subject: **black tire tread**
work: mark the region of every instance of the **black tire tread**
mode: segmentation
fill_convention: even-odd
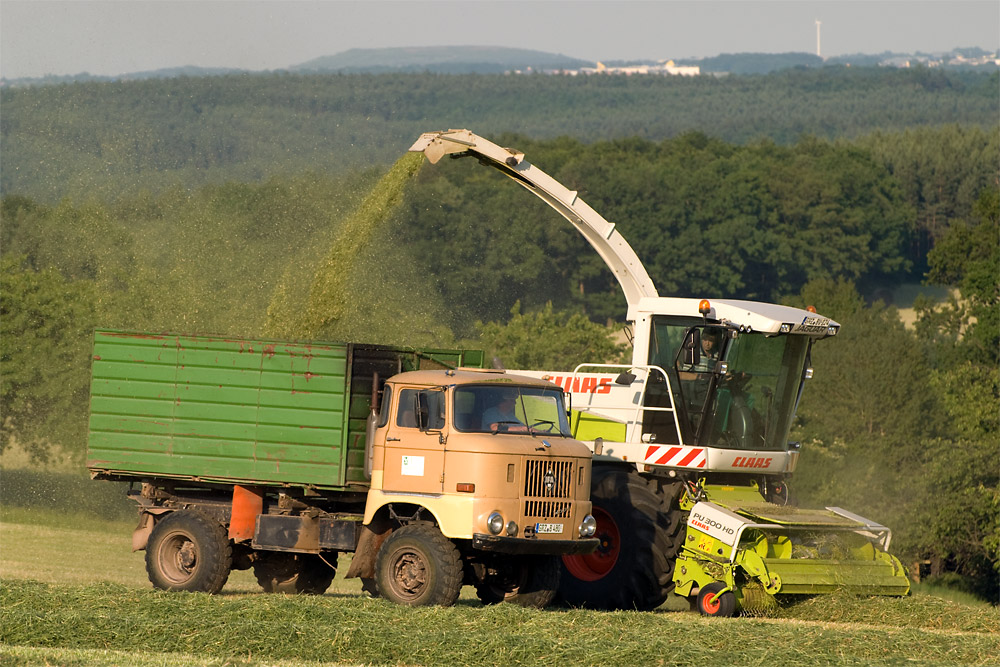
[[[560,582],[561,568],[558,557],[547,556],[537,557],[512,557],[510,559],[511,567],[527,569],[520,573],[524,582],[513,590],[504,591],[489,579],[475,581],[477,596],[483,604],[489,605],[505,602],[528,608],[544,608],[554,600]]]
[[[463,581],[463,567],[460,554],[454,544],[444,536],[436,526],[425,524],[413,524],[404,526],[392,532],[380,547],[376,560],[375,579],[379,595],[396,603],[411,606],[422,606],[427,605],[450,606],[457,600]],[[397,597],[386,580],[387,558],[396,546],[407,542],[420,548],[433,572],[434,584],[426,594],[415,600],[408,600]]]
[[[323,555],[325,561],[315,554],[283,554],[267,554],[253,564],[254,574],[263,591],[270,593],[299,594],[310,595],[322,595],[331,585],[336,573],[337,553]],[[276,556],[288,560],[287,564],[279,562],[268,562],[272,559],[277,560]]]
[[[651,610],[661,605],[674,588],[673,575],[675,559],[681,545],[684,523],[678,502],[683,483],[643,477],[636,471],[613,466],[594,466],[592,480],[592,502],[616,518],[622,542],[618,560],[612,570],[600,580],[591,582],[578,580],[563,567],[559,591],[559,599],[569,605],[608,610],[621,609]]]
[[[228,579],[232,564],[232,544],[223,525],[196,510],[179,510],[170,513],[158,520],[152,531],[146,548],[145,561],[148,578],[155,587],[162,590],[214,593],[221,591]],[[157,561],[163,538],[173,531],[179,531],[185,534],[199,547],[199,566],[187,582],[180,584],[169,581],[160,571]]]

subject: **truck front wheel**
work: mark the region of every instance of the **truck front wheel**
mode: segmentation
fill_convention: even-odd
[[[554,600],[560,577],[560,562],[558,557],[552,556],[526,557],[509,556],[483,567],[482,575],[476,582],[477,597],[485,604],[492,604],[507,602],[526,607],[543,608]]]
[[[336,553],[328,554],[321,558],[317,555],[292,553],[266,552],[259,554],[253,564],[254,574],[260,586],[265,592],[295,594],[322,595],[332,583],[336,572]]]
[[[384,541],[377,554],[375,578],[380,596],[398,604],[410,606],[434,605],[449,606],[457,600],[462,584],[462,564],[458,550],[435,526],[421,524],[415,524],[398,528]]]
[[[613,466],[595,466],[593,470],[592,491],[593,515],[597,521],[596,537],[600,540],[598,550],[589,554],[562,557],[563,570],[558,593],[560,599],[569,605],[600,609],[627,609],[650,610],[662,604],[674,586],[672,579],[674,560],[679,547],[680,513],[676,506],[677,489],[642,477],[635,471]]]
[[[164,590],[216,593],[222,589],[229,576],[232,560],[232,549],[226,531],[221,524],[196,511],[190,510],[180,510],[169,514],[157,522],[151,533],[146,549],[145,559],[148,576],[154,587]]]

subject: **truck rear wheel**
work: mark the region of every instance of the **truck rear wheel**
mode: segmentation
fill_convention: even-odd
[[[147,545],[145,559],[148,576],[154,587],[164,590],[216,593],[222,589],[229,576],[232,560],[232,548],[225,529],[222,525],[197,511],[181,510],[169,514],[158,521],[152,531]]]
[[[476,581],[477,597],[486,605],[507,602],[530,608],[543,608],[554,600],[560,577],[560,562],[558,557],[550,556],[528,557],[510,556],[485,566],[483,576]]]
[[[449,606],[457,600],[462,584],[462,562],[457,548],[432,525],[416,524],[402,527],[396,530],[384,541],[377,554],[375,578],[380,596],[398,604],[410,606],[434,605]]]
[[[334,552],[321,558],[313,554],[306,554],[271,552],[263,552],[253,563],[254,574],[264,592],[275,593],[321,595],[328,589],[334,579],[337,556]]]
[[[597,521],[596,537],[600,538],[600,545],[594,553],[562,557],[563,569],[558,593],[560,600],[570,605],[601,609],[627,609],[650,610],[662,604],[674,587],[672,579],[674,562],[680,544],[679,535],[682,524],[677,502],[680,486],[646,479],[633,470],[610,466],[595,466],[593,470],[592,491],[593,515]]]

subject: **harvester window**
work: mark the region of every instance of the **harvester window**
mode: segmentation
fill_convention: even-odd
[[[727,353],[728,373],[717,383],[712,401],[707,407],[706,423],[701,433],[700,444],[737,449],[757,449],[780,450],[785,449],[787,436],[793,416],[809,338],[797,335],[769,337],[759,334],[747,334],[733,340]]]

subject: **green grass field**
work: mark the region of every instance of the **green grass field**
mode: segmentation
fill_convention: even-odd
[[[1000,613],[991,605],[919,593],[904,599],[823,596],[782,608],[771,618],[706,619],[688,611],[681,600],[654,612],[602,612],[568,609],[528,610],[508,605],[483,607],[468,587],[455,608],[405,608],[362,596],[358,582],[337,578],[326,596],[302,597],[263,594],[249,572],[234,572],[221,595],[163,593],[152,589],[146,578],[142,553],[131,553],[129,505],[78,496],[67,508],[64,496],[35,495],[27,508],[14,492],[48,478],[3,474],[0,503],[0,662],[4,665],[289,665],[348,664],[433,665],[679,665],[683,664],[856,665],[996,665],[1000,654]],[[105,493],[100,484],[82,480],[73,494]],[[341,558],[340,571],[346,570],[347,557]]]

